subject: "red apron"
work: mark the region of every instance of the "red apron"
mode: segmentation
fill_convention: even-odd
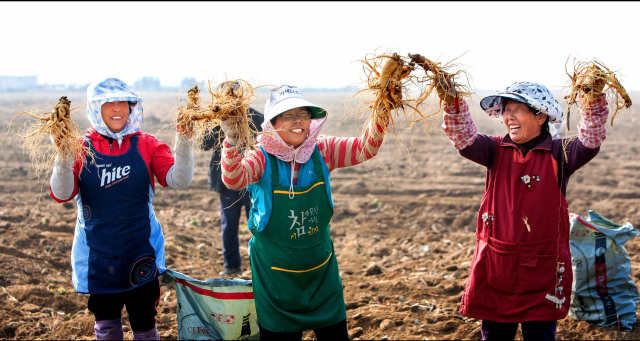
[[[570,259],[568,204],[557,183],[557,164],[549,150],[538,147],[530,151],[524,159],[517,146],[510,144],[501,144],[502,138],[497,137],[498,146],[493,168],[482,200],[477,223],[477,241],[468,281],[462,299],[460,312],[468,317],[499,322],[552,321],[562,319],[567,315],[571,293],[572,276]]]

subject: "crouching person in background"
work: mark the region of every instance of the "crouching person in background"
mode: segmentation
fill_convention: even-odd
[[[87,91],[87,117],[92,126],[87,131],[85,142],[95,155],[95,160],[85,156],[84,164],[70,160],[56,160],[50,182],[51,195],[58,203],[76,199],[78,210],[71,259],[73,271],[72,280],[76,293],[89,294],[88,307],[95,316],[95,333],[98,340],[123,340],[121,309],[126,305],[134,340],[159,340],[156,324],[157,307],[160,297],[159,276],[166,271],[163,233],[152,206],[155,185],[154,176],[162,186],[183,189],[190,185],[193,175],[193,155],[189,146],[189,137],[182,134],[176,136],[175,159],[167,145],[151,135],[142,133],[140,129],[143,119],[142,100],[119,79],[111,78],[90,85]]]

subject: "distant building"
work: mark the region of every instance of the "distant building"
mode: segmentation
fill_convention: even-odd
[[[37,86],[37,76],[0,76],[0,92],[15,91],[22,91],[31,89],[35,89]]]

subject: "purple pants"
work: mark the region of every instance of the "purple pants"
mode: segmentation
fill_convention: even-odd
[[[557,321],[531,321],[521,323],[523,338],[525,341],[530,340],[555,340],[556,336]],[[516,335],[519,323],[503,323],[484,320],[483,319],[481,327],[482,340],[514,340]]]

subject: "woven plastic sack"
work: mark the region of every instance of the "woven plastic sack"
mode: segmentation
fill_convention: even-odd
[[[230,340],[259,339],[259,333],[251,281],[230,278],[226,279],[209,279],[205,281],[196,280],[178,272],[168,270],[162,281],[174,281],[177,298],[177,311],[178,339],[183,340]]]
[[[576,214],[570,214],[571,229],[570,236],[570,243],[572,258],[572,266],[574,277],[571,304],[568,315],[578,320],[588,321],[601,326],[609,326],[618,323],[620,327],[630,330],[637,319],[636,310],[640,297],[636,286],[631,277],[631,267],[629,255],[623,245],[630,239],[640,234],[629,222],[621,225],[615,223],[595,212],[590,210],[586,220]]]

